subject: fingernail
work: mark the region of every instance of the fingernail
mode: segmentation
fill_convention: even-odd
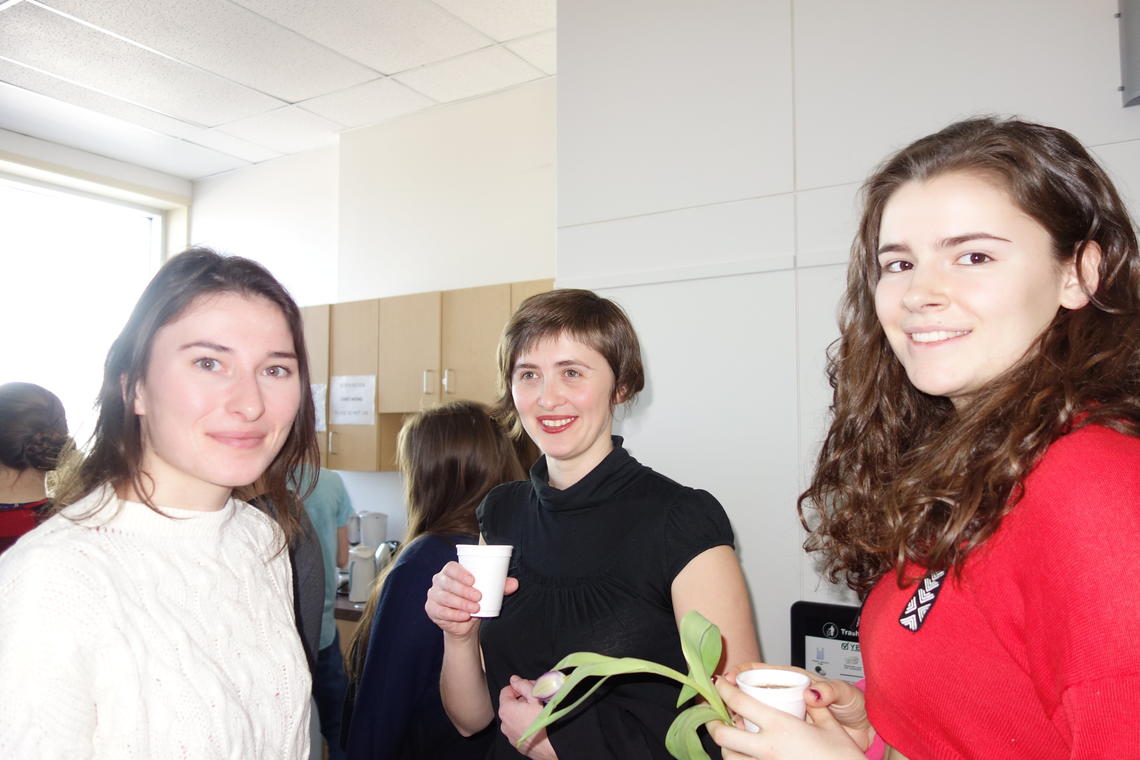
[[[817,701],[822,701],[822,694],[817,689],[812,688],[808,690]]]

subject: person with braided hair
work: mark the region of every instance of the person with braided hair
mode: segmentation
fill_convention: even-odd
[[[70,441],[63,404],[56,395],[41,386],[23,382],[10,382],[0,386],[0,554],[12,545],[20,536],[34,528],[51,503],[46,494],[45,479],[48,472],[57,468],[63,451]]]

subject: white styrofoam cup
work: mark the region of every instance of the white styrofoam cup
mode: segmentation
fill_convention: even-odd
[[[472,615],[480,618],[497,617],[500,613],[505,583],[512,549],[512,545],[471,545],[461,544],[457,546],[458,563],[475,576],[474,586],[482,594],[479,610]]]

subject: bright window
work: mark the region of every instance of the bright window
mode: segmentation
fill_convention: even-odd
[[[38,383],[58,395],[66,407],[70,431],[80,445],[86,442],[95,424],[94,405],[102,379],[102,368],[108,348],[121,329],[139,295],[161,262],[162,213],[0,177],[0,323],[3,334],[0,353],[0,382],[21,381]]]

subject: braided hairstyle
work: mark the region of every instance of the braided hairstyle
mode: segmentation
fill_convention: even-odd
[[[15,471],[33,470],[46,471],[54,470],[58,465],[62,451],[70,442],[63,405],[57,396],[41,386],[23,382],[12,382],[0,385],[0,465]]]

